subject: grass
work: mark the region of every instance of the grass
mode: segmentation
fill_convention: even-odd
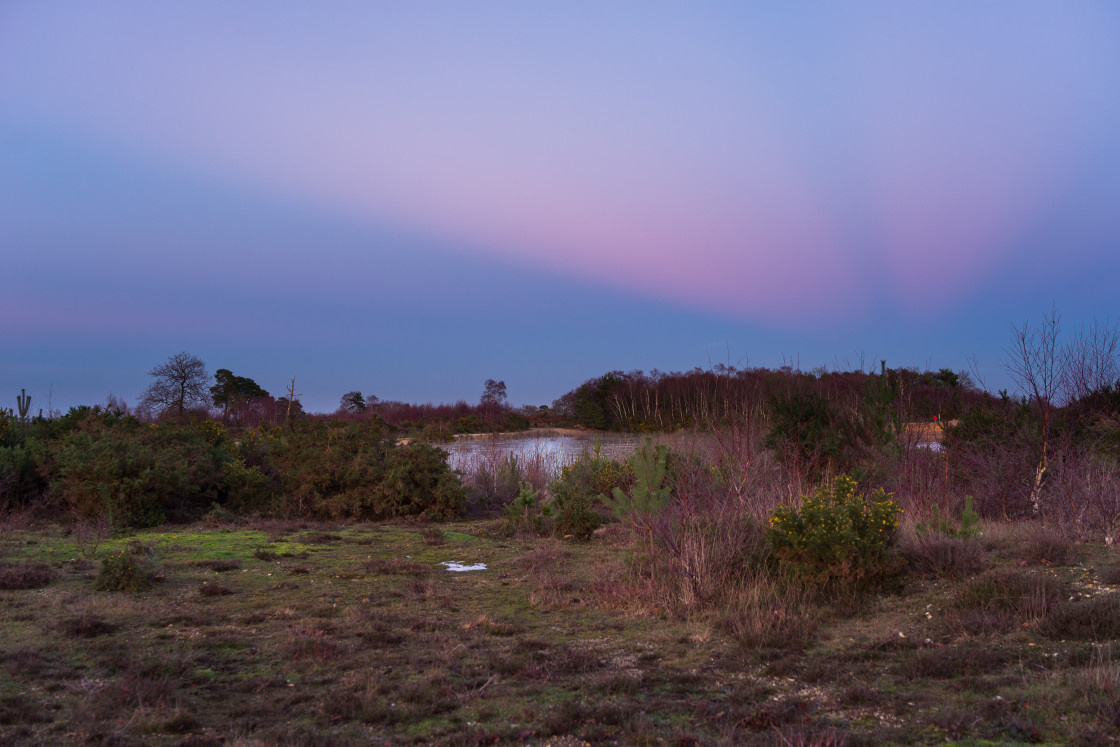
[[[784,745],[932,744],[937,742],[1087,744],[1120,740],[1120,664],[1120,607],[1115,560],[1104,546],[1069,546],[1024,529],[995,529],[1006,542],[910,546],[911,571],[897,585],[849,610],[831,607],[761,573],[722,613],[673,617],[625,599],[628,546],[611,535],[584,543],[506,536],[494,521],[448,523],[436,531],[409,524],[318,525],[273,523],[250,527],[187,527],[104,538],[95,558],[84,559],[74,536],[59,528],[5,529],[0,551],[0,743],[27,744],[737,744]],[[134,591],[97,591],[101,558],[122,552],[155,568],[152,586]],[[488,565],[485,572],[452,573],[438,564],[451,560]]]

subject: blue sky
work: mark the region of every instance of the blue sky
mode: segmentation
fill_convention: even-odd
[[[989,387],[1009,386],[998,364],[1011,327],[1057,306],[1067,327],[1115,316],[1120,264],[1120,10],[1112,3],[546,3],[337,3],[330,8],[292,3],[15,2],[0,4],[0,397],[27,387],[37,406],[101,402],[111,392],[132,402],[146,384],[146,371],[181,349],[254,380],[278,396],[293,375],[310,409],[331,410],[349,389],[412,402],[478,400],[485,378],[505,379],[514,403],[545,404],[589,377],[614,369],[679,370],[721,362],[773,367],[793,360],[804,368],[890,365],[964,369],[973,355]]]

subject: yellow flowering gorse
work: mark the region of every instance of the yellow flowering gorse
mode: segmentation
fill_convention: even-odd
[[[856,494],[857,482],[846,475],[838,477],[829,485],[821,487],[814,495],[803,498],[800,507],[782,506],[775,509],[769,521],[771,544],[778,558],[792,566],[804,577],[815,582],[837,582],[861,587],[887,574],[891,566],[890,550],[893,546],[901,510],[888,493],[879,488],[866,499]]]

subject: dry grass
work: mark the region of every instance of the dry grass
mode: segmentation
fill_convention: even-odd
[[[736,594],[729,599],[722,614],[722,627],[742,647],[752,650],[772,649],[789,650],[801,650],[812,642],[822,621],[822,612],[815,604],[809,591],[792,580],[776,578],[771,574],[754,573],[742,583]]]
[[[1040,634],[1056,640],[1072,640],[1089,641],[1120,640],[1120,596],[1110,594],[1079,599],[1060,606],[1049,614],[1039,625],[1038,630]]]
[[[1,563],[0,568],[0,590],[21,590],[41,588],[49,584],[55,576],[52,570],[47,565],[40,563]]]
[[[1075,538],[1068,529],[1052,522],[1040,522],[1021,523],[1014,537],[1014,545],[1010,550],[1010,555],[1022,565],[1065,565],[1073,562],[1076,556]]]
[[[198,589],[199,595],[203,597],[217,597],[231,595],[237,593],[233,589],[218,583],[204,582]]]
[[[983,550],[978,541],[935,534],[920,536],[912,535],[904,537],[901,543],[901,550],[914,573],[924,576],[946,579],[964,579],[983,570],[985,562]]]
[[[1066,585],[1055,576],[1045,573],[1023,571],[1013,568],[1003,568],[989,571],[964,583],[954,596],[944,621],[945,631],[952,634],[978,636],[1004,634],[1019,626],[1037,624],[1069,593]]]
[[[1106,584],[1115,586],[1120,584],[1120,562],[1113,561],[1106,564],[1100,569],[1099,574],[1102,582]]]
[[[444,532],[437,527],[431,526],[421,527],[420,534],[421,538],[426,544],[434,546],[442,545],[446,543],[446,538]]]

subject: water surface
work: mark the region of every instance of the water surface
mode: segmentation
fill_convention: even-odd
[[[576,434],[545,431],[540,433],[498,434],[482,436],[461,437],[450,443],[438,445],[449,452],[449,465],[454,469],[465,469],[477,463],[503,460],[512,454],[520,463],[538,461],[551,470],[556,470],[579,459],[585,453],[598,452],[601,456],[624,461],[644,440],[643,436],[624,434]]]

